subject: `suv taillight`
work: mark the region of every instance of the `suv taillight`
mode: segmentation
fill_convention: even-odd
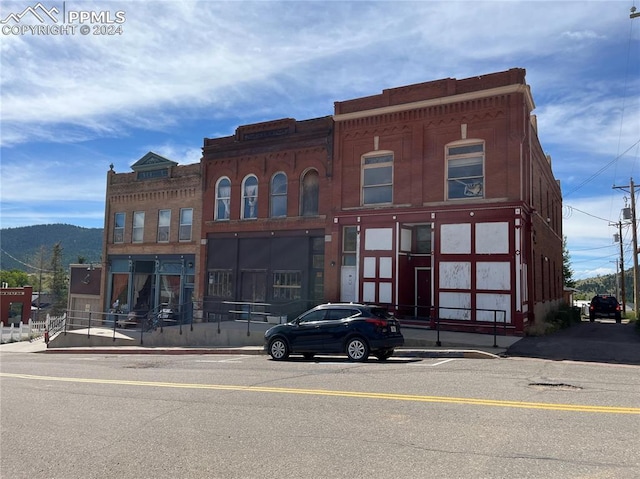
[[[374,326],[383,328],[387,326],[388,326],[388,322],[385,320],[373,318],[367,318],[365,322],[373,324]]]

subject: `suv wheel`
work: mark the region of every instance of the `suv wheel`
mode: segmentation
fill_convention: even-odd
[[[281,338],[275,338],[270,342],[268,350],[271,357],[275,360],[284,360],[288,358],[289,354],[289,348],[286,342]]]
[[[353,361],[367,361],[369,353],[369,348],[365,340],[359,337],[350,339],[347,343],[346,348],[346,352],[349,359]]]

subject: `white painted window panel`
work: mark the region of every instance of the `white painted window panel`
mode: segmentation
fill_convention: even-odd
[[[379,276],[381,278],[392,278],[392,258],[388,257],[381,257],[379,261],[380,262],[379,267],[380,267]]]
[[[441,226],[441,232],[440,251],[444,254],[471,254],[471,225],[467,223],[468,224],[445,224]]]
[[[392,250],[393,240],[393,228],[370,228],[365,230],[365,250],[372,251],[379,250],[388,251]]]
[[[405,252],[411,252],[412,246],[412,231],[407,229],[402,229],[401,232],[401,238],[400,242],[401,244],[400,251]]]
[[[392,303],[392,283],[379,283],[379,298],[378,302],[383,303]]]
[[[365,257],[363,260],[363,276],[366,278],[376,278],[376,257]]]
[[[471,262],[439,262],[439,287],[446,289],[470,289],[471,285]]]
[[[476,225],[476,254],[509,254],[509,234],[508,223],[504,222],[493,222],[491,223],[480,223]]]
[[[477,289],[488,290],[511,290],[511,266],[509,262],[476,262],[476,283]]]
[[[511,294],[493,294],[479,293],[476,295],[477,315],[477,320],[494,322],[494,315],[493,310],[499,311],[496,314],[496,319],[499,326],[503,324],[505,320],[505,313],[501,312],[506,310],[506,320],[507,324],[511,323]],[[481,310],[492,310],[490,311],[479,311]]]
[[[375,296],[376,288],[376,283],[370,282],[364,282],[363,285],[363,301],[366,302],[376,302]]]
[[[439,292],[439,309],[437,313],[441,319],[449,319],[470,320],[471,318],[470,310],[471,304],[471,293]]]

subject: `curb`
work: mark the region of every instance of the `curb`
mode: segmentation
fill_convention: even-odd
[[[223,348],[139,348],[133,347],[111,348],[83,348],[48,348],[38,352],[41,353],[54,354],[106,354],[129,355],[148,355],[152,354],[171,355],[211,355],[215,354],[224,355],[267,355],[262,348],[239,348],[235,347]],[[453,358],[476,359],[501,359],[499,355],[479,350],[396,350],[393,357],[434,358]]]

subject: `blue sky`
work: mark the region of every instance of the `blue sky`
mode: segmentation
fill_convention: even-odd
[[[119,10],[125,18],[120,34],[106,35],[9,33],[1,33],[0,228],[63,222],[85,227],[103,227],[106,174],[111,163],[117,172],[123,172],[150,150],[182,164],[199,162],[203,138],[230,135],[238,125],[286,117],[300,120],[333,114],[333,102],[375,94],[386,88],[450,77],[459,79],[517,67],[525,68],[534,99],[541,143],[552,159],[554,175],[561,183],[564,197],[563,224],[576,279],[615,272],[620,247],[612,239],[628,193],[612,187],[640,181],[640,19],[628,16],[635,0],[625,1],[403,1],[287,1],[229,2],[208,1],[41,1],[42,7],[64,11],[108,12],[112,20]],[[0,20],[36,6],[38,1],[1,1]],[[623,230],[626,266],[631,266],[631,226]],[[19,24],[39,24],[36,18],[25,15]],[[1,26],[17,24],[12,18]]]

